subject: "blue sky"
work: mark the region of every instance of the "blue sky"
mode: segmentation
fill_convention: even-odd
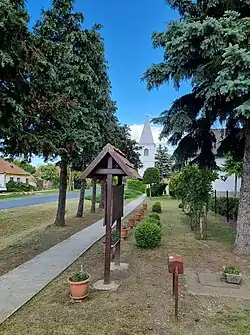
[[[109,64],[109,73],[112,84],[113,98],[117,102],[118,108],[117,115],[122,123],[135,124],[139,124],[143,123],[146,114],[153,116],[157,115],[163,110],[169,107],[172,101],[181,94],[189,91],[189,85],[184,83],[178,93],[174,88],[172,84],[166,86],[157,91],[147,92],[145,83],[141,83],[140,80],[145,70],[154,62],[159,62],[162,58],[162,50],[152,48],[151,35],[153,31],[164,31],[165,23],[177,18],[177,14],[164,4],[164,0],[76,0],[75,5],[75,10],[83,12],[85,17],[85,24],[88,28],[95,23],[99,23],[103,24],[102,34],[105,41],[106,53],[106,57]],[[41,7],[47,8],[50,4],[50,0],[27,0],[27,8],[30,14],[31,20],[31,27],[40,16],[40,11]]]
[[[146,89],[146,83],[142,83],[140,80],[145,70],[153,64],[162,60],[162,50],[152,48],[151,36],[153,31],[160,31],[164,30],[166,23],[177,18],[177,14],[164,4],[164,0],[76,0],[75,5],[75,10],[83,12],[85,17],[85,27],[90,27],[95,23],[100,23],[104,26],[102,30],[102,35],[105,42],[106,52],[106,56],[109,66],[109,74],[112,85],[112,92],[113,98],[117,103],[118,108],[117,115],[121,123],[125,123],[131,125],[132,135],[135,139],[139,139],[140,134],[146,115],[153,117],[159,115],[160,112],[169,107],[174,100],[181,95],[190,91],[190,86],[184,82],[179,91],[176,91],[171,83],[159,89],[148,92]],[[27,8],[30,15],[30,26],[31,28],[40,16],[41,7],[48,8],[51,4],[50,0],[27,0]],[[157,139],[160,129],[153,126],[152,129],[154,138]]]

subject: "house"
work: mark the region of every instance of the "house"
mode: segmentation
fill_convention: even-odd
[[[14,164],[3,158],[0,158],[0,191],[5,191],[7,190],[6,185],[9,181],[13,181],[18,182],[33,184],[34,181],[31,174],[20,168],[14,165]]]
[[[151,128],[149,119],[147,118],[144,124],[144,125],[140,139],[139,144],[140,148],[141,146],[140,153],[140,158],[142,163],[142,167],[138,171],[141,176],[143,176],[146,169],[150,167],[155,167],[155,163],[156,145],[154,142]]]

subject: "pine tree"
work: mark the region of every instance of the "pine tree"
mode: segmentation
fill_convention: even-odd
[[[160,173],[160,177],[161,179],[165,178],[169,178],[171,174],[171,170],[172,164],[171,158],[166,147],[162,147],[160,144],[156,152],[155,159],[155,167],[159,169]]]
[[[164,48],[164,60],[160,63],[154,65],[146,71],[144,78],[147,82],[149,90],[160,86],[168,81],[173,79],[174,85],[178,88],[182,80],[190,80],[192,84],[192,93],[181,97],[174,102],[169,110],[163,113],[157,121],[163,124],[163,136],[171,135],[170,142],[177,145],[178,157],[185,161],[192,159],[194,163],[212,168],[215,166],[215,158],[212,150],[215,139],[211,129],[212,125],[218,120],[225,125],[229,137],[238,132],[244,137],[244,148],[243,180],[237,227],[237,236],[235,242],[235,252],[241,254],[250,254],[250,209],[248,205],[250,201],[250,96],[249,76],[250,72],[250,54],[249,47],[250,31],[249,26],[250,8],[247,0],[230,2],[226,0],[219,1],[213,0],[205,2],[201,1],[194,2],[190,0],[168,0],[167,2],[171,7],[179,12],[179,19],[169,24],[164,32],[153,34],[153,46]]]

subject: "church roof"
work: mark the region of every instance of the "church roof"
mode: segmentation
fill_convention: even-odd
[[[139,143],[140,144],[154,144],[154,142],[151,128],[149,119],[147,118],[144,124],[143,130],[141,136]]]

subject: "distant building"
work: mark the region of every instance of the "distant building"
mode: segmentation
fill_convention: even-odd
[[[2,158],[0,158],[0,191],[6,191],[6,184],[10,181],[20,182],[25,183],[32,184],[33,180],[33,179],[32,175],[19,167],[16,166],[12,163]]]
[[[147,118],[144,124],[144,125],[140,139],[139,144],[140,148],[141,146],[140,155],[141,161],[143,165],[139,170],[139,174],[142,176],[147,168],[151,167],[155,167],[155,161],[156,145],[154,142],[151,128],[149,119]]]
[[[217,194],[225,195],[225,191],[229,191],[230,195],[234,194],[235,186],[235,175],[232,175],[226,178],[226,173],[222,171],[218,171],[219,176],[220,178],[216,180],[213,184],[213,189],[217,191],[219,193]],[[212,129],[215,135],[216,139],[216,143],[214,143],[213,152],[216,156],[218,148],[220,146],[220,142],[226,137],[225,129]],[[220,157],[215,159],[217,166],[222,169],[224,164],[225,164],[225,159],[224,157]],[[237,190],[238,194],[240,192],[241,184],[241,178],[238,178],[237,185]]]

